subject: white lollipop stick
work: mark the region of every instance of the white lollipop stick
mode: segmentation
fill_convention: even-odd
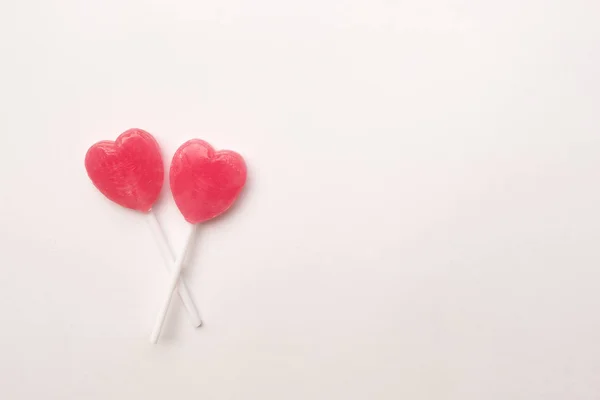
[[[163,230],[153,210],[148,213],[148,222],[152,231],[161,253],[164,260],[166,269],[170,272],[176,260],[176,256],[167,241]],[[190,321],[195,328],[203,325],[196,307],[191,297],[182,276],[180,278],[177,289],[183,304],[187,311]]]
[[[157,343],[171,300],[173,294],[179,281],[180,275],[189,245],[191,243],[195,233],[196,225],[192,223],[190,231],[180,255],[175,262],[171,271],[170,281],[168,287],[168,291],[158,316],[150,338],[151,343]]]

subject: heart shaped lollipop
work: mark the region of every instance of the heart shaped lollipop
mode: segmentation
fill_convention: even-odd
[[[88,174],[93,183],[107,198],[124,207],[143,212],[148,213],[150,226],[162,252],[167,268],[175,261],[175,256],[166,239],[163,231],[155,215],[151,210],[159,195],[164,181],[164,168],[159,146],[157,142],[151,134],[141,129],[130,129],[123,133],[114,141],[101,141],[90,147],[85,158],[85,166]],[[181,298],[194,326],[200,326],[202,322],[185,284],[181,279],[178,289]]]
[[[194,235],[196,224],[207,221],[220,215],[229,209],[238,197],[245,184],[247,175],[246,164],[240,155],[232,151],[227,150],[215,151],[211,145],[204,141],[197,139],[192,139],[181,146],[176,152],[173,158],[170,170],[170,183],[172,194],[179,209],[184,217],[191,224],[191,229],[184,247],[173,268],[168,293],[163,303],[151,336],[151,342],[156,343],[160,334],[169,306],[172,295],[190,242]]]
[[[172,193],[179,210],[187,221],[193,224],[207,221],[220,215],[231,207],[239,195],[246,181],[247,171],[243,158],[237,153],[227,150],[215,151],[212,146],[203,140],[193,139],[183,144],[176,152],[173,158],[170,170],[170,184]]]
[[[85,166],[89,176],[93,183],[107,198],[124,207],[144,212],[149,212],[160,194],[164,178],[164,169],[161,154],[158,144],[152,135],[140,129],[130,129],[123,133],[114,141],[101,141],[90,147],[85,158]]]

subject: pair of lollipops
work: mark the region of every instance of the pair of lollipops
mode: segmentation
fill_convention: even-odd
[[[177,206],[184,217],[191,225],[191,229],[180,254],[177,258],[165,238],[164,232],[151,209],[161,193],[164,177],[164,167],[159,145],[152,135],[140,129],[130,129],[122,134],[114,141],[101,141],[93,145],[88,151],[85,158],[85,165],[88,175],[97,189],[109,199],[122,206],[148,214],[150,223],[157,238],[170,275],[168,288],[151,335],[151,343],[157,343],[173,294],[177,290],[194,326],[199,327],[202,323],[182,277],[180,275],[187,250],[193,238],[197,224],[207,221],[220,215],[231,207],[239,195],[246,181],[247,172],[245,162],[239,154],[228,150],[215,151],[207,142],[197,139],[188,140],[174,153],[169,174],[171,191]]]

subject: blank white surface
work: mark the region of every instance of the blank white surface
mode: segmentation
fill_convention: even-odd
[[[600,398],[600,157],[600,3],[595,0],[419,1],[363,0],[77,1],[75,0],[4,1],[0,5],[0,177],[3,183],[0,199],[0,399],[369,399],[552,400]],[[161,142],[166,162],[182,142],[195,136],[245,155],[251,180],[243,198],[228,216],[200,228],[192,262],[185,274],[205,325],[193,331],[179,302],[172,308],[161,344],[152,347],[147,340],[168,277],[144,217],[107,202],[89,182],[82,163],[86,149],[97,140],[112,139],[131,126],[147,129]],[[157,211],[174,248],[180,248],[186,228],[166,189]]]

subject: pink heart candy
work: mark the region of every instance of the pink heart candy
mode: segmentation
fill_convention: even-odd
[[[85,165],[88,175],[96,187],[108,198],[124,207],[148,213],[156,201],[160,193],[164,179],[164,168],[160,151],[158,144],[152,135],[142,129],[130,129],[123,133],[114,141],[101,141],[90,147],[85,158]]]
[[[215,151],[211,145],[202,140],[192,139],[183,144],[176,152],[173,158],[170,170],[170,182],[171,190],[177,206],[187,221],[194,224],[206,221],[219,216],[230,208],[238,197],[245,184],[247,176],[247,171],[245,161],[238,153],[227,150]]]

